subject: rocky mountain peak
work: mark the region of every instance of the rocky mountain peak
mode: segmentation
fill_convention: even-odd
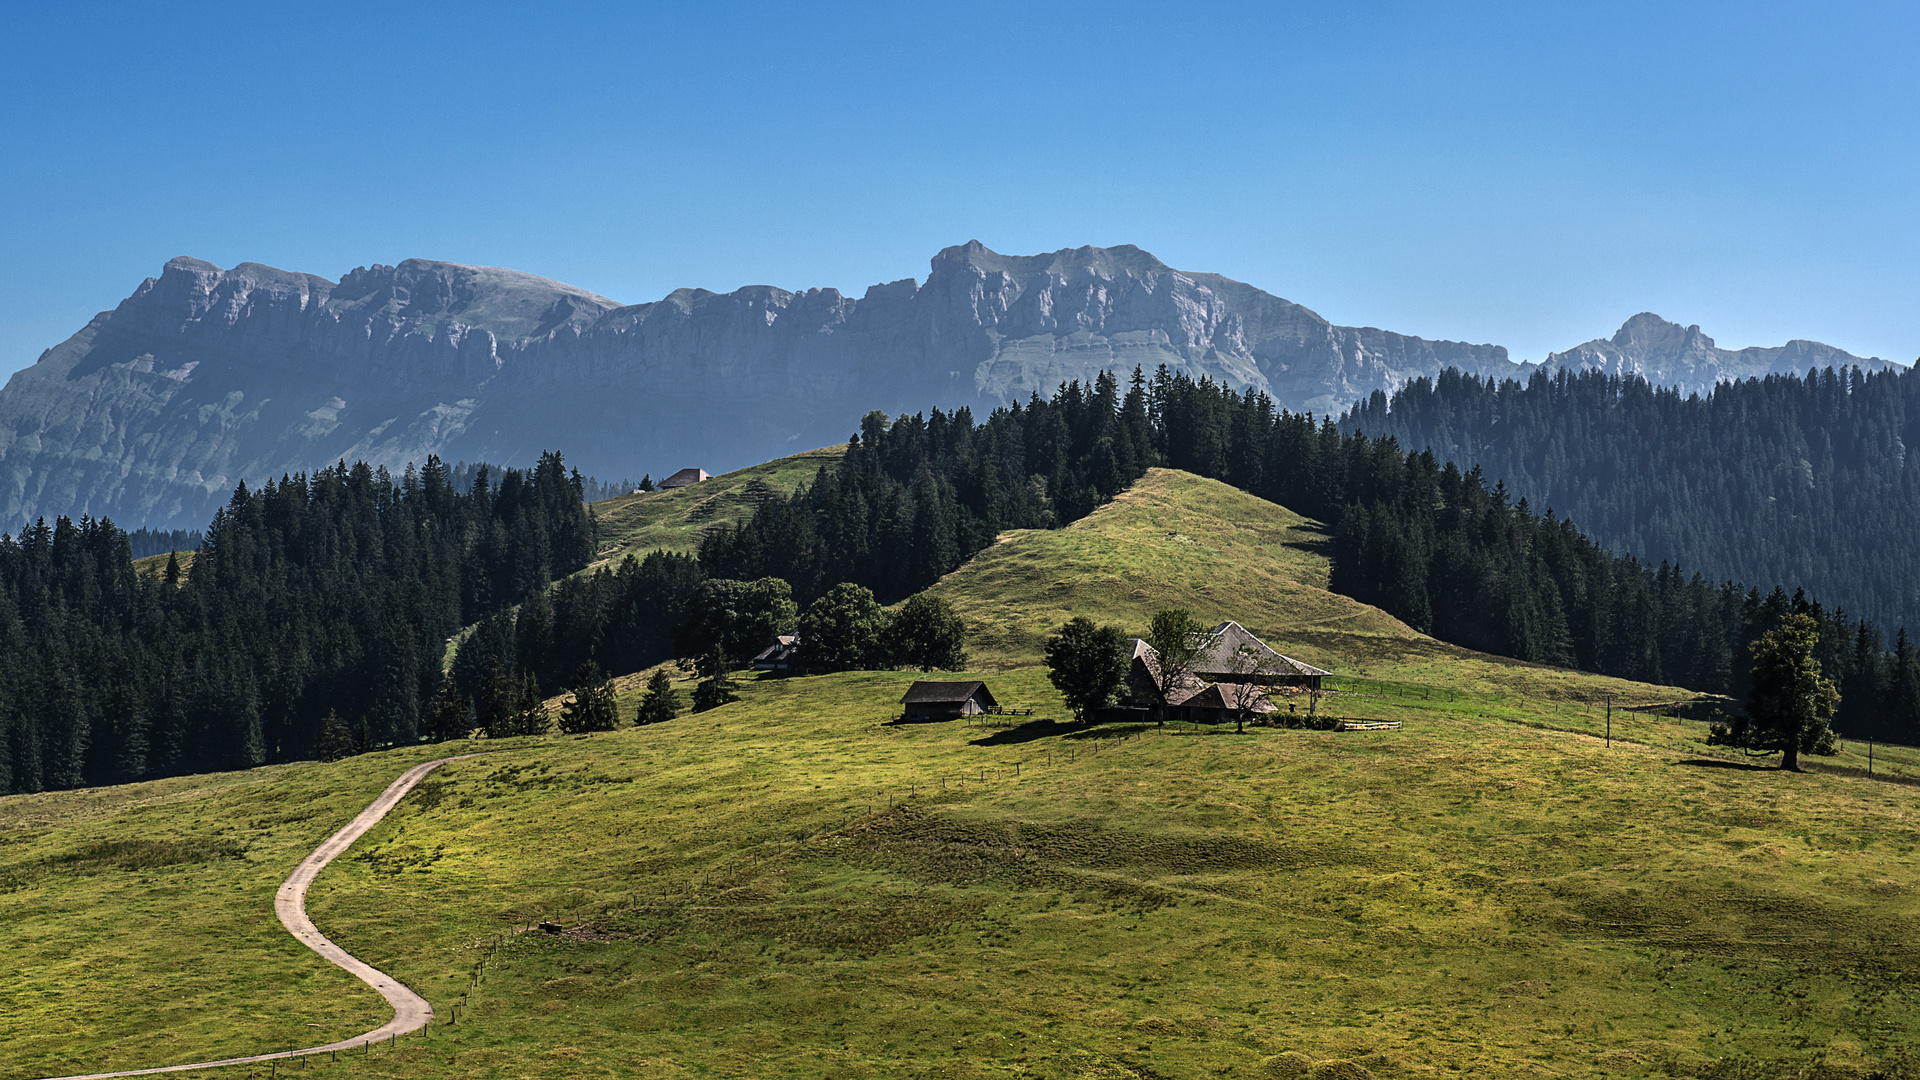
[[[1713,339],[1705,335],[1697,324],[1684,327],[1650,312],[1642,312],[1628,319],[1611,339],[1613,344],[1624,351],[1646,354],[1665,354],[1699,350],[1704,351],[1716,348]]]

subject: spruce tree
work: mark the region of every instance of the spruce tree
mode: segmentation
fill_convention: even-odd
[[[1822,676],[1820,663],[1814,654],[1819,641],[1818,624],[1810,614],[1792,613],[1752,644],[1753,664],[1745,714],[1711,725],[1709,744],[1736,746],[1754,753],[1782,753],[1782,770],[1799,771],[1800,753],[1835,754],[1835,737],[1828,723],[1841,699],[1832,682]]]
[[[702,680],[696,686],[693,695],[693,712],[704,712],[737,700],[736,685],[731,676],[731,665],[723,649],[716,647],[701,657],[696,666]]]
[[[672,720],[679,714],[681,707],[679,692],[673,687],[671,678],[665,670],[657,670],[649,679],[636,721],[640,725],[656,723]]]
[[[436,742],[465,737],[472,729],[471,705],[449,672],[443,674],[429,718],[428,733],[430,738]]]
[[[330,710],[322,721],[319,736],[315,746],[315,757],[324,762],[336,761],[356,753],[353,736],[348,726],[335,711]]]
[[[617,724],[617,708],[613,684],[597,663],[590,660],[580,666],[574,677],[571,695],[563,707],[559,722],[562,733],[573,734],[613,730]]]

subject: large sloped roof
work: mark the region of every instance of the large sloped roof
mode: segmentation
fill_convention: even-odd
[[[901,704],[961,703],[979,693],[988,705],[998,705],[983,681],[915,681],[901,700]]]
[[[1205,677],[1244,673],[1245,665],[1235,661],[1244,646],[1258,659],[1265,674],[1327,677],[1333,673],[1278,653],[1237,623],[1230,620],[1216,626],[1194,668],[1168,696],[1168,704],[1179,704],[1201,692],[1207,684]],[[1141,661],[1156,682],[1160,679],[1158,652],[1144,640],[1135,638],[1132,657]]]
[[[1236,622],[1228,620],[1215,627],[1205,655],[1196,666],[1196,670],[1203,673],[1232,673],[1236,671],[1235,658],[1241,648],[1247,648],[1278,673],[1305,676],[1327,676],[1330,672],[1280,654]]]

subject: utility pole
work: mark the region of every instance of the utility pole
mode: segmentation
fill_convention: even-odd
[[[1606,732],[1606,747],[1610,749],[1611,741],[1611,702],[1612,696],[1610,693],[1607,697]]]

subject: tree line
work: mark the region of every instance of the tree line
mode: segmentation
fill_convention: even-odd
[[[348,718],[374,742],[413,741],[425,732],[448,638],[461,628],[586,564],[593,551],[594,522],[559,454],[546,454],[532,470],[478,471],[470,488],[456,491],[437,457],[397,478],[363,463],[281,478],[255,489],[242,484],[208,527],[189,578],[136,573],[128,534],[107,521],[44,521],[0,540],[0,791],[31,791],[234,768],[313,756],[329,713]]]
[[[1448,641],[1499,654],[1738,696],[1747,692],[1746,646],[1795,614],[1814,621],[1820,661],[1845,696],[1837,721],[1847,733],[1913,740],[1920,706],[1920,658],[1903,630],[1889,651],[1876,625],[1776,588],[1771,593],[1610,552],[1554,513],[1539,514],[1482,473],[1314,417],[1163,368],[1150,377],[1136,369],[1124,394],[1110,372],[974,420],[969,410],[865,419],[845,454],[790,497],[769,499],[743,524],[712,529],[696,556],[661,551],[580,573],[593,556],[596,528],[581,478],[550,453],[528,471],[479,468],[463,490],[437,458],[399,478],[358,463],[237,491],[206,531],[191,576],[135,574],[127,534],[105,521],[40,523],[0,542],[0,791],[29,791],[251,765],[469,731],[511,734],[549,723],[542,700],[571,688],[568,716],[584,731],[606,722],[607,677],[681,656],[700,677],[696,705],[727,700],[733,670],[778,634],[801,632],[820,667],[958,667],[964,642],[952,610],[924,596],[889,613],[881,605],[916,594],[1010,528],[1058,528],[1092,511],[1158,464],[1213,477],[1326,522],[1333,586]],[[656,678],[641,712],[657,720],[678,711],[670,682]]]
[[[1124,396],[1110,374],[995,412],[978,424],[967,410],[897,418],[869,415],[843,463],[825,465],[811,487],[763,505],[745,525],[711,532],[701,550],[701,564],[739,578],[780,576],[805,598],[845,580],[893,597],[923,588],[981,548],[1002,528],[1061,526],[1089,512],[1157,464],[1217,479],[1325,522],[1334,590],[1385,609],[1425,633],[1481,651],[1742,698],[1748,691],[1747,647],[1792,614],[1807,614],[1817,625],[1820,661],[1845,695],[1836,723],[1848,733],[1920,741],[1920,653],[1902,628],[1889,649],[1882,625],[1763,578],[1770,590],[1613,552],[1549,509],[1544,514],[1475,467],[1404,449],[1396,437],[1343,430],[1334,419],[1281,410],[1267,396],[1162,368],[1149,378],[1137,369]],[[1849,375],[1844,385],[1883,402],[1861,445],[1895,437],[1899,412],[1884,402],[1918,383]],[[1791,378],[1743,383],[1740,392],[1766,399],[1793,391]],[[1832,412],[1841,408],[1838,375],[1809,380]],[[1533,383],[1593,391],[1606,377],[1566,375]],[[1898,560],[1885,560],[1889,590],[1914,588]]]
[[[1640,379],[1590,371],[1537,372],[1524,382],[1448,372],[1409,383],[1390,397],[1378,392],[1341,417],[1342,430],[1394,436],[1403,447],[1431,449],[1439,460],[1477,466],[1512,493],[1573,520],[1590,539],[1611,550],[1701,571],[1711,578],[1795,585],[1882,627],[1920,626],[1920,581],[1899,556],[1920,517],[1920,460],[1910,460],[1908,449],[1920,444],[1920,375],[1907,368],[1871,373],[1830,369],[1723,383],[1708,395],[1682,395]]]

